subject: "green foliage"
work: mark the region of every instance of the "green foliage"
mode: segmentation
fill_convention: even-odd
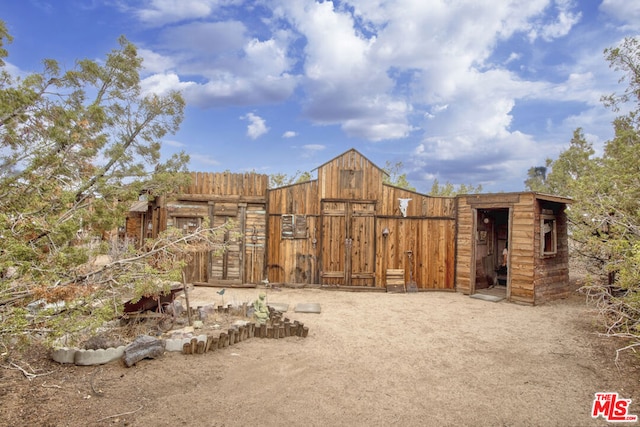
[[[439,181],[435,179],[432,185],[431,189],[428,194],[431,196],[449,197],[453,197],[457,195],[464,194],[477,194],[482,192],[482,185],[475,186],[471,185],[461,184],[457,187],[451,183],[447,181],[444,185],[440,185]]]
[[[406,173],[400,174],[400,172],[403,168],[403,163],[401,162],[391,163],[390,161],[386,161],[385,166],[381,169],[386,173],[383,177],[383,182],[387,184],[391,185],[408,190],[412,191],[416,191],[415,187],[411,186],[406,177]]]
[[[21,78],[13,77],[4,69],[5,43],[10,40],[4,24],[0,21],[0,308],[3,320],[2,333],[17,334],[27,332],[37,324],[37,330],[47,331],[51,337],[80,330],[118,314],[124,296],[154,294],[165,291],[169,280],[180,280],[180,273],[192,244],[210,245],[215,231],[203,228],[188,236],[167,233],[139,250],[129,247],[116,249],[101,241],[103,234],[122,224],[128,207],[143,191],[151,195],[171,192],[187,182],[186,165],[189,157],[182,153],[160,163],[160,140],[178,129],[183,117],[184,101],[177,91],[163,96],[142,93],[139,85],[142,60],[137,54],[136,47],[123,37],[119,39],[119,48],[110,52],[103,61],[79,60],[71,69],[50,59],[44,60],[42,72]],[[34,315],[26,315],[25,306],[36,299],[66,302],[61,312],[41,311]],[[106,267],[93,264],[98,254],[110,253],[112,258]]]
[[[305,172],[297,171],[292,177],[284,173],[277,173],[269,175],[269,188],[276,188],[290,185],[300,183],[311,181],[312,177],[311,173],[306,171]]]
[[[604,50],[611,67],[625,73],[619,81],[629,83],[622,95],[612,94],[601,98],[606,105],[619,112],[624,104],[630,111],[614,120],[614,138],[605,143],[603,154],[597,157],[592,145],[586,141],[580,128],[575,131],[569,147],[556,160],[546,162],[551,171],[538,189],[546,192],[572,197],[574,202],[569,209],[570,233],[574,249],[572,256],[579,256],[591,275],[591,279],[585,289],[598,304],[606,320],[607,331],[610,335],[626,337],[633,340],[631,347],[640,346],[640,169],[637,162],[640,157],[640,124],[637,119],[640,112],[640,42],[636,39],[625,39],[620,46]],[[532,181],[530,188],[541,183]]]

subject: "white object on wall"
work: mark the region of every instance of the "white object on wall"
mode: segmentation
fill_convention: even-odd
[[[407,199],[399,198],[399,208],[401,212],[403,217],[406,217],[406,213],[409,201],[413,199],[409,198],[405,198]]]

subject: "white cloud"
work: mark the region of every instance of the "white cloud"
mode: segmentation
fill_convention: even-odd
[[[172,91],[186,91],[195,84],[194,83],[188,82],[181,82],[179,76],[173,73],[169,74],[155,74],[144,79],[140,83],[143,95],[151,94],[152,93],[160,95],[164,95]]]
[[[143,22],[151,25],[158,26],[169,23],[177,22],[188,19],[193,19],[204,18],[208,16],[221,5],[234,3],[233,1],[211,0],[146,0],[144,7],[139,9],[135,12],[139,19]]]
[[[163,144],[169,146],[178,148],[182,148],[186,146],[187,145],[183,143],[178,141],[172,140],[163,140]]]
[[[148,49],[138,48],[138,53],[143,59],[143,66],[146,72],[151,73],[162,73],[173,68],[174,66],[174,60],[170,57],[164,56],[158,53]]]
[[[266,125],[266,121],[262,118],[250,112],[245,115],[240,117],[241,119],[249,121],[249,125],[247,127],[247,136],[254,140],[267,133],[269,129]]]
[[[195,153],[189,153],[190,159],[190,164],[199,164],[207,166],[217,166],[221,164],[218,160],[207,154]]]
[[[560,137],[568,125],[596,120],[598,115],[586,112],[598,106],[604,82],[614,88],[615,82],[603,61],[599,43],[608,43],[598,29],[588,29],[597,43],[578,44],[573,31],[583,17],[575,0],[508,0],[496,2],[429,0],[352,0],[347,3],[277,0],[261,5],[273,13],[248,17],[245,8],[226,8],[228,4],[212,1],[179,3],[183,11],[174,11],[178,1],[149,1],[140,16],[148,23],[180,23],[163,27],[159,51],[143,50],[151,71],[162,73],[143,80],[145,89],[162,93],[170,88],[181,90],[189,105],[208,108],[289,103],[302,110],[302,116],[313,124],[338,126],[350,138],[372,141],[408,141],[413,146],[422,142],[416,165],[429,161],[456,162],[481,177],[483,173],[517,173],[517,168],[556,145],[514,127],[514,109],[523,101],[581,104],[583,112],[556,117],[545,129],[545,117],[540,117],[540,131]],[[625,22],[640,22],[640,3],[626,0],[603,0],[600,9]],[[269,131],[263,118],[251,112],[241,118],[250,122],[246,134],[254,140]],[[557,57],[546,57],[556,43],[572,46],[570,51],[558,51]],[[286,131],[282,138],[296,137],[298,132]],[[479,158],[485,160],[484,166],[472,166]],[[536,142],[545,148],[536,151]],[[581,35],[588,30],[580,26]]]
[[[302,151],[300,155],[301,158],[305,159],[309,159],[314,158],[317,154],[326,149],[326,145],[316,144],[306,144],[301,147]]]
[[[544,21],[534,26],[529,33],[529,39],[534,40],[539,37],[546,41],[550,41],[556,38],[566,36],[573,27],[580,21],[582,14],[580,13],[575,13],[571,11],[575,6],[573,0],[555,0],[557,13],[557,17],[549,22]]]
[[[636,30],[640,29],[640,2],[628,0],[603,0],[600,6],[600,10],[625,24],[626,29],[632,29]]]

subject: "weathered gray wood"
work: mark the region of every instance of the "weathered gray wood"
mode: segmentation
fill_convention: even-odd
[[[140,335],[133,342],[125,347],[124,351],[123,360],[126,366],[130,367],[139,361],[148,358],[155,358],[162,356],[165,350],[165,345],[164,341],[147,335]]]

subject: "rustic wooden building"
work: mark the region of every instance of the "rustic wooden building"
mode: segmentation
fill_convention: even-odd
[[[568,260],[566,207],[570,199],[530,192],[434,197],[385,184],[385,172],[356,150],[352,149],[317,167],[317,179],[269,190],[267,175],[222,173],[193,173],[191,185],[176,195],[158,198],[152,204],[141,201],[132,206],[126,228],[127,234],[141,240],[171,226],[187,229],[200,225],[205,218],[215,227],[232,220],[236,227],[223,237],[229,249],[222,254],[195,252],[187,271],[189,281],[227,286],[237,284],[257,284],[266,279],[272,283],[316,285],[343,289],[390,290],[447,290],[473,294],[495,285],[509,301],[537,304],[568,295]],[[509,246],[503,267],[502,254],[508,241]]]
[[[387,272],[394,270],[394,274],[401,274],[406,282],[415,282],[418,289],[454,290],[455,252],[455,198],[436,198],[388,185],[383,182],[385,172],[357,151],[352,149],[316,168],[318,179],[269,191],[268,202],[269,233],[267,275],[271,282],[315,284],[346,288],[364,288],[385,290],[387,286]]]
[[[227,248],[223,253],[204,251],[193,251],[187,270],[187,281],[194,283],[217,283],[223,285],[230,285],[246,283],[257,283],[264,279],[266,252],[266,208],[268,181],[268,175],[252,173],[241,174],[231,173],[191,173],[191,184],[175,195],[157,197],[152,203],[138,202],[133,205],[128,215],[126,228],[128,237],[138,240],[142,234],[146,238],[156,236],[168,227],[177,227],[186,231],[200,227],[206,218],[212,228],[218,228],[228,223],[232,225],[220,237],[221,243],[225,243]]]
[[[466,294],[473,294],[495,284],[503,285],[506,298],[511,301],[532,304],[539,304],[550,300],[569,296],[569,262],[567,218],[565,211],[570,199],[532,192],[516,193],[483,194],[458,196],[457,224],[456,289]]]

